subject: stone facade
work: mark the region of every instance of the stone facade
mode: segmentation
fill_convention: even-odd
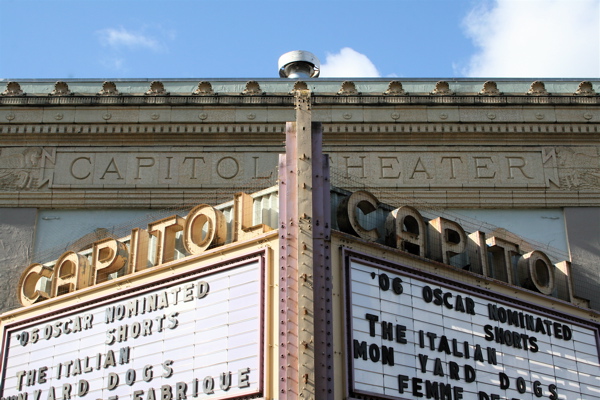
[[[24,266],[30,263],[32,258],[35,228],[36,222],[36,208],[0,208],[0,265],[2,268],[2,279],[0,279],[0,309],[7,310],[20,306],[15,295],[15,289],[18,285],[19,279]]]
[[[74,379],[93,377],[96,398],[117,393],[119,370],[126,379],[117,395],[135,398],[159,383],[163,397],[186,397],[186,389],[212,395],[215,373],[207,373],[211,357],[229,365],[229,360],[250,359],[229,327],[252,318],[252,365],[237,370],[239,390],[214,397],[290,399],[406,398],[410,380],[413,397],[480,398],[517,398],[531,387],[529,397],[586,398],[600,389],[598,354],[600,268],[598,258],[600,204],[598,134],[600,115],[593,82],[456,81],[312,80],[297,83],[287,80],[233,81],[178,82],[174,81],[9,83],[0,98],[0,244],[11,253],[0,258],[3,281],[8,291],[18,280],[20,307],[0,316],[7,351],[1,365],[11,394],[46,381],[48,366],[54,365],[53,385],[61,379],[63,364]],[[107,228],[105,220],[75,238],[59,257],[42,258],[39,235],[63,237],[60,215],[81,221],[112,207],[114,212],[165,211],[167,216],[133,221],[126,232]],[[130,349],[136,362],[148,355],[135,347],[153,348],[148,364],[163,361],[164,375],[136,382],[134,365],[128,366]],[[537,243],[505,228],[516,217],[534,228],[554,226],[566,232],[539,235],[546,242]],[[247,306],[248,276],[233,283],[219,273],[252,264],[252,312]],[[186,316],[186,325],[171,335],[163,330],[177,328],[181,302],[194,301],[194,286],[199,301],[216,293]],[[82,329],[78,319],[116,325],[98,329],[91,345],[88,335],[66,336]],[[223,318],[210,336],[204,322],[216,315]],[[451,210],[482,213],[482,221],[458,215]],[[218,282],[190,284],[192,278],[218,276]],[[97,354],[97,369],[88,368],[86,352]],[[124,346],[118,367],[110,346]],[[43,234],[40,220],[58,222]],[[484,220],[494,214],[502,223],[495,227]],[[82,397],[93,382],[78,383]],[[59,354],[48,362],[39,350]],[[61,382],[64,398],[74,384]],[[5,293],[4,310],[15,306]],[[539,223],[539,218],[556,220],[556,224]],[[34,363],[20,364],[23,353]],[[110,361],[100,365],[103,350]],[[245,376],[254,376],[249,391]],[[517,384],[510,391],[505,380]],[[30,378],[37,370],[42,379]]]
[[[267,79],[258,81],[113,81],[9,82],[0,96],[0,207],[44,209],[167,208],[201,201],[214,204],[228,200],[237,191],[253,192],[276,184],[278,155],[284,151],[285,123],[295,118],[293,93],[300,88],[310,90],[312,120],[323,123],[323,148],[330,158],[332,184],[350,190],[365,188],[376,193],[381,201],[394,205],[400,198],[432,207],[472,209],[600,208],[600,99],[594,89],[600,82],[500,80],[496,82],[467,80],[446,81],[426,80],[393,81],[378,79],[352,81],[314,79],[298,82],[282,79]]]

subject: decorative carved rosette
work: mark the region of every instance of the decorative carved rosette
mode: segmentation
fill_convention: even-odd
[[[16,82],[11,81],[9,82],[8,82],[6,86],[6,90],[2,93],[2,95],[9,96],[17,96],[24,95],[23,91],[21,89],[20,84]]]
[[[527,93],[528,95],[541,96],[549,95],[549,94],[546,89],[545,86],[544,82],[540,81],[535,81],[531,84],[530,88]]]
[[[588,81],[584,81],[579,84],[578,88],[574,94],[574,95],[587,96],[592,96],[596,95],[596,92],[594,91],[592,83]]]
[[[248,81],[246,84],[244,91],[241,93],[244,95],[248,95],[252,96],[261,95],[265,93],[261,90],[259,83],[256,81]]]
[[[146,95],[153,96],[168,95],[168,93],[165,88],[163,83],[159,81],[152,81],[150,85],[150,89],[144,94]]]
[[[480,95],[489,96],[497,96],[502,94],[499,90],[497,86],[497,83],[493,81],[486,81],[483,85],[482,89],[479,93]]]
[[[336,93],[339,95],[356,95],[360,94],[357,89],[355,83],[351,81],[344,81],[341,86],[340,90]]]
[[[453,95],[454,93],[450,88],[448,82],[444,81],[438,81],[434,89],[430,94],[435,95]]]
[[[289,93],[293,94],[297,91],[304,90],[302,91],[309,90],[307,83],[303,81],[296,81],[294,85],[292,91]]]
[[[200,81],[197,86],[197,87],[192,94],[194,95],[205,96],[213,95],[215,94],[213,89],[211,83],[206,81]]]
[[[70,95],[72,94],[69,88],[67,83],[63,81],[57,81],[54,86],[54,90],[50,93],[50,95],[55,96],[63,96]]]
[[[100,92],[98,92],[98,95],[105,96],[115,96],[119,95],[119,91],[118,91],[115,83],[111,81],[105,81],[102,86],[102,88]]]
[[[406,95],[408,94],[403,88],[402,83],[398,81],[391,81],[388,86],[387,90],[382,94],[392,96]]]

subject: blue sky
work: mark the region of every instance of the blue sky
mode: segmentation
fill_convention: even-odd
[[[301,49],[311,51],[321,60],[323,76],[356,77],[380,76],[385,77],[571,77],[600,78],[600,0],[592,0],[241,0],[0,0],[0,79],[131,78],[277,78],[277,59],[284,52]]]

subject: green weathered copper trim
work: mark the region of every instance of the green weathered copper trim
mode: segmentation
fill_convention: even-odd
[[[381,95],[388,89],[390,81],[400,82],[404,91],[412,95],[428,95],[434,91],[437,82],[442,81],[447,82],[450,90],[458,95],[478,95],[487,79],[459,78],[424,79],[408,78],[345,78],[305,79],[306,86],[315,95],[336,95],[340,90],[341,84],[346,81],[353,82],[358,93],[366,95]],[[262,79],[146,79],[112,80],[120,94],[124,96],[146,96],[152,82],[161,82],[164,86],[165,91],[173,96],[190,96],[197,88],[200,81],[209,82],[213,91],[219,96],[241,95],[246,88],[247,81],[257,82],[261,91],[269,95],[289,95],[297,81],[278,78]],[[504,78],[494,80],[500,93],[515,95],[526,95],[534,81],[540,81],[544,83],[546,91],[553,95],[574,95],[582,81],[590,82],[594,90],[600,90],[600,79],[535,79],[531,78],[513,79]],[[54,91],[57,80],[0,79],[0,93],[4,92],[8,82],[17,82],[26,97],[48,97]],[[59,81],[66,83],[73,96],[95,96],[102,91],[104,80],[96,79],[65,79]],[[5,94],[0,94],[1,98],[10,97]],[[68,97],[72,95],[66,95],[54,97]]]

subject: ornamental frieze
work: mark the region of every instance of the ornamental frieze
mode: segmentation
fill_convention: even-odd
[[[38,147],[12,148],[6,147],[0,149],[0,190],[9,191],[21,191],[38,190],[45,182],[43,178],[43,167],[45,164],[45,160],[48,155],[42,148]]]

